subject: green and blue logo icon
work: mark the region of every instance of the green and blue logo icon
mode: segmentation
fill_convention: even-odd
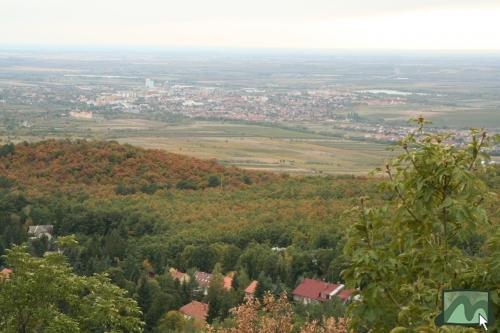
[[[491,306],[490,299],[488,291],[470,290],[445,290],[443,292],[442,299],[443,311],[436,319],[436,325],[444,325],[479,326],[486,330],[488,326],[494,322]]]

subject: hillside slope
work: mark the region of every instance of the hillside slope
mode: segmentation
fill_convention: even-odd
[[[78,185],[86,187],[105,187],[110,185],[119,186],[118,190],[125,194],[137,190],[153,191],[160,188],[201,189],[207,187],[218,187],[222,178],[223,186],[243,186],[274,177],[272,174],[251,172],[232,167],[225,167],[219,164],[214,160],[203,160],[157,150],[148,150],[108,141],[62,140],[49,140],[35,143],[25,143],[3,146],[0,150],[0,176],[12,181],[20,187],[33,187],[57,190]]]

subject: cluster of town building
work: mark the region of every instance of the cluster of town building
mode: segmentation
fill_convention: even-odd
[[[415,131],[415,126],[405,126],[389,125],[380,123],[378,124],[362,122],[354,122],[349,119],[345,121],[328,121],[324,122],[332,129],[342,130],[345,133],[344,138],[349,139],[381,142],[394,143],[399,141],[410,133]],[[470,142],[470,129],[453,129],[453,136],[450,140],[450,143],[460,146]],[[426,128],[426,132],[448,132],[448,130],[443,128],[433,128]],[[500,147],[496,147],[496,152],[500,153]]]
[[[93,107],[97,110],[104,110],[109,109],[122,112],[142,113],[151,110],[159,110],[190,117],[216,118],[236,120],[277,122],[282,121],[318,121],[339,118],[338,112],[356,105],[399,105],[407,103],[408,96],[393,96],[385,94],[376,94],[364,91],[345,91],[332,88],[328,89],[313,90],[285,89],[277,87],[270,87],[263,89],[227,86],[208,86],[165,83],[156,87],[153,80],[146,79],[145,87],[128,90],[117,90],[111,87],[109,91],[94,91],[86,86],[81,94],[72,98],[75,106]]]
[[[409,96],[379,94],[368,91],[354,91],[340,90],[334,87],[319,89],[293,89],[271,86],[264,88],[252,88],[217,84],[213,86],[164,82],[157,84],[154,80],[147,78],[136,86],[108,85],[99,84],[93,85],[78,84],[70,85],[32,85],[3,88],[0,92],[0,104],[54,106],[66,105],[68,109],[65,115],[88,117],[77,113],[82,111],[98,113],[110,112],[142,113],[154,110],[194,117],[218,118],[251,121],[316,121],[339,118],[338,111],[346,109],[354,105],[386,105],[405,104]]]
[[[270,85],[264,88],[251,88],[242,86],[216,84],[212,86],[163,81],[159,84],[150,78],[143,79],[137,78],[136,85],[113,85],[109,84],[89,85],[76,84],[70,85],[37,85],[15,86],[0,89],[0,104],[41,106],[47,108],[52,105],[59,106],[64,105],[64,110],[59,116],[80,119],[90,119],[110,113],[128,113],[147,114],[151,112],[195,118],[218,119],[275,123],[325,124],[338,135],[348,139],[382,142],[397,142],[411,131],[413,126],[399,126],[382,122],[364,121],[356,112],[350,111],[360,106],[404,105],[429,94],[421,93],[414,93],[391,90],[352,90],[333,87],[312,89],[287,88]],[[456,129],[453,143],[458,144],[465,142],[469,135],[469,130]],[[31,127],[32,123],[27,119],[20,122],[21,127]],[[494,156],[500,154],[500,147],[494,147],[491,152]]]

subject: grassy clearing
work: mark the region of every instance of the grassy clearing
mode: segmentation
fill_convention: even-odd
[[[186,138],[136,137],[121,138],[117,141],[149,148],[157,148],[203,158],[215,158],[224,164],[238,166],[243,168],[269,170],[294,173],[360,174],[364,174],[381,165],[385,159],[389,158],[391,153],[386,150],[386,146],[378,144],[362,143],[347,140],[333,139],[319,141],[292,139],[273,139],[262,137],[251,137],[229,138],[211,136],[207,137]]]
[[[216,122],[200,121],[178,124],[137,119],[125,119],[107,120],[103,119],[83,120],[75,120],[67,118],[62,118],[56,121],[36,123],[34,127],[15,137],[8,138],[13,141],[32,141],[50,137],[80,138],[113,140],[147,148],[162,149],[168,151],[206,159],[216,159],[226,165],[234,165],[243,168],[302,174],[366,174],[383,163],[392,154],[386,150],[387,146],[374,143],[366,143],[324,136],[286,129],[256,125],[250,125],[225,122]]]

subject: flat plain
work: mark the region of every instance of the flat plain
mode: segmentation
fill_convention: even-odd
[[[77,120],[67,118],[49,122],[39,121],[36,125],[36,131],[30,129],[13,137],[3,137],[2,141],[36,141],[46,138],[78,138],[112,140],[152,149],[161,149],[171,152],[207,159],[216,159],[222,164],[251,169],[275,171],[296,174],[366,174],[382,164],[387,159],[395,154],[389,150],[390,146],[378,143],[362,142],[267,126],[218,121],[191,121],[183,123],[171,123],[130,118],[109,120],[105,119]]]

